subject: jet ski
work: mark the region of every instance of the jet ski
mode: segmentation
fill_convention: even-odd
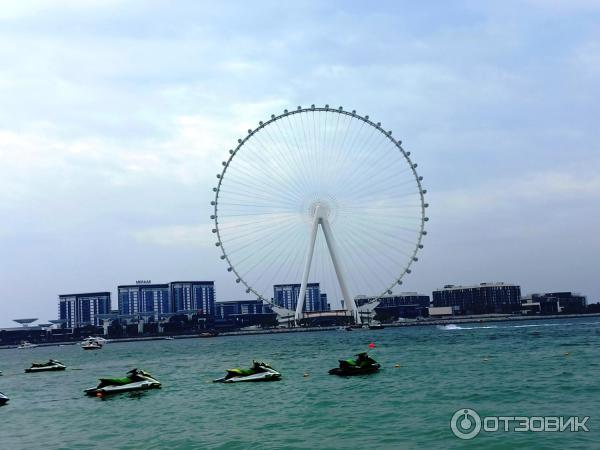
[[[225,377],[213,380],[215,382],[231,383],[238,382],[276,381],[281,379],[281,374],[272,368],[271,366],[266,363],[257,361],[253,361],[253,366],[249,369],[233,368],[235,369],[228,369]]]
[[[65,365],[59,361],[51,359],[44,363],[35,363],[37,362],[32,363],[31,367],[24,370],[26,373],[30,373],[48,371],[61,371],[66,369]]]
[[[9,398],[7,396],[0,392],[0,407],[9,401]]]
[[[120,378],[100,378],[100,383],[94,388],[90,388],[83,391],[88,395],[101,397],[109,394],[140,390],[154,389],[161,387],[161,383],[150,374],[142,370],[134,369],[128,372],[126,377]]]
[[[343,376],[349,376],[367,374],[373,373],[379,370],[380,366],[374,359],[370,358],[366,352],[356,355],[356,359],[339,360],[339,367],[329,370],[329,374]]]

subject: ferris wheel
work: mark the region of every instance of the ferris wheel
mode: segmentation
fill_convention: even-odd
[[[230,150],[214,190],[213,230],[229,272],[251,293],[277,307],[273,293],[274,285],[301,284],[294,316],[297,321],[303,316],[307,286],[318,286],[318,291],[332,309],[346,309],[360,322],[355,298],[363,297],[372,302],[393,291],[410,269],[422,244],[426,214],[425,190],[408,151],[380,123],[343,108],[316,107],[298,107],[260,122]]]

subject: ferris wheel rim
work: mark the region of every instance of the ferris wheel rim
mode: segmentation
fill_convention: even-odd
[[[423,248],[422,239],[428,233],[425,229],[425,224],[429,219],[426,214],[426,210],[430,205],[424,201],[427,190],[423,188],[423,177],[417,174],[417,164],[410,159],[411,151],[405,151],[402,145],[402,141],[394,138],[391,130],[385,131],[380,122],[373,122],[368,115],[361,116],[354,110],[350,111],[344,110],[342,106],[333,109],[327,105],[318,108],[314,104],[306,108],[299,106],[295,109],[290,110],[286,109],[280,114],[272,114],[268,120],[260,121],[257,128],[249,129],[247,135],[237,140],[237,145],[234,149],[230,149],[228,159],[222,162],[223,168],[216,176],[218,180],[217,186],[212,189],[215,194],[214,200],[210,202],[213,207],[213,213],[210,217],[214,222],[212,233],[217,235],[217,241],[215,245],[221,249],[220,259],[227,262],[229,272],[233,272],[236,277],[236,283],[242,283],[246,288],[246,293],[253,293],[261,300],[273,306],[282,308],[249,284],[236,269],[225,249],[219,225],[219,197],[223,180],[233,159],[251,137],[261,130],[280,119],[297,114],[311,112],[328,112],[342,114],[360,120],[379,131],[386,138],[391,141],[400,152],[408,164],[418,188],[420,205],[420,212],[418,232],[416,243],[408,261],[398,277],[378,295],[368,297],[368,303],[376,302],[384,296],[393,293],[392,289],[403,284],[402,278],[407,274],[411,274],[411,265],[418,261],[417,254],[419,250]]]

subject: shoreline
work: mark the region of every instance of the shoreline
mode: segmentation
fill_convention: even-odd
[[[533,316],[489,315],[463,317],[459,316],[437,319],[408,320],[403,322],[399,322],[387,324],[382,324],[384,328],[391,328],[421,326],[430,326],[456,324],[481,323],[508,322],[566,319],[573,318],[600,317],[600,313],[593,313],[591,314],[577,314]],[[271,329],[223,332],[215,336],[206,336],[201,333],[171,336],[157,336],[133,337],[118,339],[108,339],[111,344],[118,343],[166,340],[193,339],[207,339],[215,337],[228,336],[260,335],[286,333],[333,331],[346,327],[334,326],[329,326],[325,327],[287,328],[275,328]],[[81,341],[63,341],[61,342],[44,343],[36,344],[38,347],[45,347],[79,345]],[[13,349],[17,349],[18,345],[2,345],[0,350]],[[353,328],[352,331],[362,331],[362,328]]]

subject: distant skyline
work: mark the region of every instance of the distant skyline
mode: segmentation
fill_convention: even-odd
[[[600,138],[598,128],[600,84],[600,4],[592,1],[534,0],[515,2],[376,2],[245,2],[155,1],[147,3],[114,0],[5,1],[0,14],[0,327],[13,326],[12,318],[39,317],[42,323],[57,316],[58,294],[110,290],[116,300],[116,286],[147,278],[159,283],[179,279],[215,280],[216,300],[247,298],[225,267],[211,233],[210,204],[215,177],[229,148],[260,120],[297,105],[339,105],[369,115],[399,137],[416,162],[428,190],[429,216],[425,246],[400,291],[430,292],[445,285],[501,281],[519,284],[524,292],[580,291],[591,303],[600,300],[599,258],[600,252]]]

